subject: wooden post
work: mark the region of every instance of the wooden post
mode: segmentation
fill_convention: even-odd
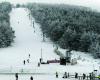
[[[80,80],[80,77],[78,77],[79,79]]]
[[[79,80],[81,80],[81,78],[82,77],[78,76]]]
[[[42,58],[42,47],[41,49],[41,60]]]

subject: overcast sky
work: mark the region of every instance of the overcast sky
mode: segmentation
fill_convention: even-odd
[[[0,2],[5,1],[7,1],[15,4],[16,3],[22,3],[31,2],[35,2],[40,3],[38,2],[45,3],[50,3],[51,4],[56,3],[63,4],[61,3],[67,4],[71,4],[85,6],[90,7],[94,9],[96,9],[100,11],[100,0],[0,0]]]

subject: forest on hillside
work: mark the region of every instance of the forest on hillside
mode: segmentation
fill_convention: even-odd
[[[0,4],[0,48],[2,48],[10,46],[11,44],[14,40],[13,40],[15,36],[14,37],[14,32],[10,25],[10,18],[9,14],[12,9],[12,5],[8,2],[3,2],[1,3]]]
[[[54,43],[59,45],[61,48],[75,50],[84,52],[88,52],[92,54],[95,58],[100,58],[100,13],[95,11],[94,11],[90,8],[79,6],[63,5],[54,5],[38,4],[31,4],[31,3],[27,5],[27,6],[31,12],[32,16],[36,19],[36,22],[40,23],[42,31],[45,36],[50,38]]]

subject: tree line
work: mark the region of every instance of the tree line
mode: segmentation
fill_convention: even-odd
[[[10,46],[13,41],[14,41],[14,36],[15,38],[14,34],[14,30],[11,28],[10,23],[10,18],[9,14],[12,9],[12,5],[8,2],[4,2],[0,3],[0,48],[2,48]]]
[[[79,51],[88,52],[92,54],[95,58],[100,58],[100,13],[91,9],[91,8],[79,6],[63,5],[58,4],[60,5],[38,4],[33,4],[29,3],[27,6],[36,20],[36,22],[40,23],[41,25],[42,32],[44,33],[46,37],[49,37],[53,42],[57,44],[62,48],[66,49],[70,49]]]

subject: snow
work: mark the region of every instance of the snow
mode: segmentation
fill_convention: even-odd
[[[53,43],[48,39],[46,39],[46,42],[43,42],[42,32],[41,31],[40,26],[39,24],[35,22],[34,18],[29,17],[30,12],[29,11],[28,9],[22,8],[14,8],[10,14],[10,18],[11,26],[15,31],[15,35],[16,35],[15,41],[12,45],[11,47],[5,48],[1,48],[0,51],[0,80],[14,80],[15,77],[14,74],[10,74],[12,73],[16,73],[16,72],[20,73],[19,78],[19,80],[29,80],[29,78],[32,74],[36,80],[56,80],[56,77],[55,79],[55,75],[54,75],[56,71],[60,74],[60,78],[58,79],[57,80],[62,80],[61,76],[65,71],[70,73],[71,74],[75,74],[73,73],[78,72],[80,76],[81,75],[84,73],[88,74],[89,73],[93,71],[95,69],[99,70],[99,68],[100,60],[96,60],[91,57],[90,55],[85,53],[85,54],[81,52],[72,51],[72,58],[77,58],[78,60],[78,64],[74,65],[68,64],[65,66],[59,65],[59,63],[45,64],[40,65],[40,67],[37,67],[38,61],[39,63],[39,59],[41,56],[41,48],[42,50],[43,61],[47,62],[45,61],[52,59],[59,59],[59,55],[58,57],[54,52],[54,50]],[[30,61],[30,63],[27,63],[26,61],[26,65],[23,64],[23,60],[27,60],[28,58]],[[60,49],[59,47],[59,50],[63,53],[65,53],[66,50]],[[31,57],[29,58],[28,54],[29,55],[30,53]],[[34,23],[34,28],[33,25],[33,21]],[[79,60],[79,56],[81,57]],[[71,80],[70,78],[69,80]],[[9,74],[6,74],[7,73]],[[44,74],[46,75],[43,75]]]
[[[30,76],[33,76],[33,80],[66,80],[62,78],[62,75],[59,76],[59,78],[55,78],[55,75],[38,75],[28,74],[30,75],[24,74],[25,75],[21,74],[20,73],[19,78],[18,80],[30,80]],[[12,80],[16,80],[15,77],[15,75],[11,75],[7,74],[9,75],[0,75],[0,80],[9,80],[7,79]],[[76,80],[78,79],[73,79],[67,78],[67,80]]]
[[[39,24],[35,23],[34,24],[35,28],[33,28],[32,23],[32,22],[29,18],[28,16],[29,12],[27,9],[21,8],[17,8],[19,9],[13,9],[10,15],[11,15],[11,25],[12,27],[15,31],[15,37],[16,35],[15,41],[12,45],[11,47],[1,49],[0,54],[1,55],[0,58],[0,60],[1,58],[0,63],[1,68],[3,64],[4,65],[3,69],[5,66],[14,67],[19,66],[23,67],[23,60],[27,60],[28,58],[29,53],[31,55],[30,64],[27,65],[32,66],[37,66],[38,61],[39,63],[39,59],[41,56],[41,48],[42,50],[43,55],[44,59],[45,60],[50,59],[54,59],[59,57],[55,54],[54,55],[53,49],[54,51],[53,46],[50,41],[50,44],[48,40],[47,43],[44,43],[42,40],[42,35],[41,31],[39,27]],[[35,34],[34,32],[35,29]],[[34,22],[34,19],[33,20]]]

